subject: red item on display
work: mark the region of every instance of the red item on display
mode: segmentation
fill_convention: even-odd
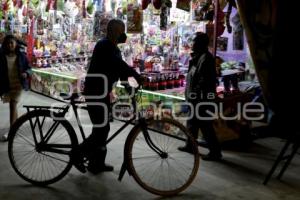
[[[29,29],[29,32],[27,36],[27,57],[30,64],[32,61],[33,54],[34,42],[33,31],[34,33],[34,18],[32,18],[31,21]]]
[[[162,5],[162,0],[152,0],[152,3],[155,9],[160,9]]]
[[[151,0],[142,0],[142,8],[143,10],[147,9],[148,6],[151,2]]]
[[[53,9],[56,10],[57,10],[57,0],[54,0],[53,5]]]
[[[3,11],[7,11],[9,7],[8,2],[7,1],[3,3]]]
[[[51,8],[52,0],[48,0],[46,8],[47,13]]]
[[[180,86],[183,87],[184,85],[185,76],[181,74],[180,76],[179,74]]]
[[[167,86],[167,82],[164,78],[161,82],[161,90],[165,90]]]
[[[181,86],[181,83],[179,82],[181,82],[179,78],[177,79],[175,79],[174,82],[174,87],[177,88]]]
[[[217,37],[221,36],[224,32],[225,30],[224,20],[225,16],[224,12],[220,9],[220,4],[219,7],[218,11],[218,15],[217,24],[218,22],[217,31]],[[229,31],[228,29],[229,34],[231,31],[229,33]]]
[[[158,90],[158,83],[156,81],[152,81],[151,83],[150,81],[149,88],[151,91],[155,91]]]

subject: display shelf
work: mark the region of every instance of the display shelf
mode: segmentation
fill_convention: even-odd
[[[80,78],[74,75],[75,74],[60,72],[52,72],[48,70],[44,69],[40,69],[34,68],[31,70],[35,73],[40,73],[53,76],[64,78],[72,80],[77,80]]]

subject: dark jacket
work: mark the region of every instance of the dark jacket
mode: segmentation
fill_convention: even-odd
[[[85,86],[84,91],[85,95],[102,95],[101,99],[108,98],[109,94],[112,90],[113,85],[118,79],[125,80],[129,77],[134,77],[138,82],[140,79],[140,75],[124,61],[122,59],[121,53],[118,47],[115,46],[112,42],[107,39],[103,39],[96,44],[94,50],[89,68],[87,72],[87,76],[85,80]],[[106,85],[103,77],[91,77],[97,74],[108,78]]]
[[[192,58],[189,65],[189,68],[186,80],[187,83],[185,93],[186,99],[188,102],[195,103],[206,100],[213,100],[213,98],[216,93],[216,78],[215,61],[211,53],[207,52],[204,53],[196,55],[192,55]]]
[[[26,79],[21,76],[22,73],[27,73],[28,77],[32,74],[31,68],[29,65],[27,58],[25,54],[21,52],[18,52],[17,55],[17,67],[20,80],[23,89],[28,90],[29,88],[29,80],[27,77]],[[5,55],[0,48],[0,95],[2,95],[10,91],[9,79],[8,75],[8,71],[7,60]]]

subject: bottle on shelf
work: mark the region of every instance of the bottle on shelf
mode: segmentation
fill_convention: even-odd
[[[172,89],[174,86],[174,82],[172,73],[169,73],[168,76],[167,85],[167,89]]]
[[[180,83],[180,87],[184,87],[185,76],[182,74],[180,74],[179,77]]]
[[[166,88],[166,83],[164,77],[163,73],[162,75],[161,73],[159,81],[159,85],[158,89],[161,90],[165,90]]]
[[[174,83],[174,88],[179,88],[180,86],[180,84],[179,73],[176,73]]]

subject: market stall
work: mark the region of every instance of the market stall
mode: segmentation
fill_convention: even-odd
[[[134,0],[27,0],[2,0],[0,15],[1,22],[0,31],[13,33],[27,44],[27,54],[33,68],[34,74],[31,81],[31,90],[48,96],[59,97],[59,93],[69,93],[82,91],[85,76],[95,43],[105,36],[108,21],[113,18],[118,18],[124,20],[128,37],[127,43],[120,46],[124,60],[147,79],[142,92],[144,102],[155,102],[159,100],[171,103],[184,102],[185,76],[188,69],[190,51],[194,32],[199,31],[208,33],[210,40],[210,51],[224,59],[222,66],[223,76],[233,71],[239,74],[245,74],[245,68],[248,62],[247,48],[238,15],[234,14],[234,25],[232,34],[230,20],[231,6],[227,5],[225,1],[215,2],[207,0],[155,0],[151,1],[145,0],[140,1]],[[223,98],[223,91],[222,80],[217,89],[219,97]],[[181,106],[176,108],[176,113],[184,113],[188,110]],[[170,114],[174,108],[168,106],[166,114]],[[249,88],[254,83],[250,82],[245,88]],[[246,76],[240,76],[239,81],[244,80]],[[118,94],[119,89],[113,91]]]

